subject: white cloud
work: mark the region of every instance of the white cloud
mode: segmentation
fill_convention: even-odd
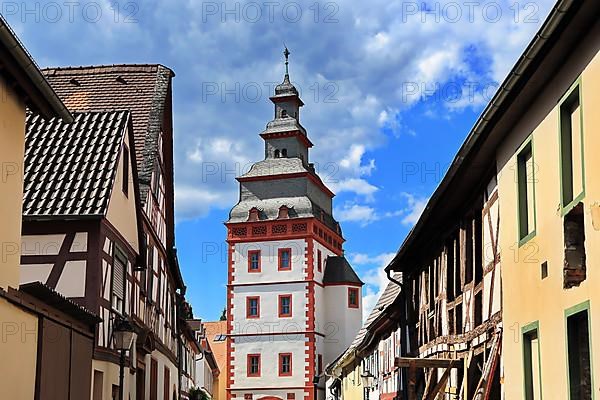
[[[383,292],[389,283],[384,269],[394,257],[396,253],[383,253],[372,256],[364,254],[355,254],[351,255],[352,262],[359,265],[363,264],[368,265],[376,265],[376,267],[369,269],[361,275],[361,279],[365,282],[366,286],[363,297],[363,319],[367,318]]]
[[[372,201],[374,193],[379,190],[379,188],[369,183],[365,180],[361,178],[351,178],[338,182],[332,182],[328,184],[332,190],[336,193],[349,192],[364,196],[367,201]]]
[[[358,265],[367,265],[378,264],[378,265],[387,264],[394,257],[395,253],[383,253],[373,256],[363,253],[352,253],[350,255],[351,263]]]
[[[105,64],[143,60],[164,63],[177,73],[173,83],[174,103],[176,182],[180,195],[193,187],[221,199],[235,193],[234,166],[225,165],[226,179],[202,179],[204,163],[242,163],[261,160],[264,146],[258,135],[273,115],[270,83],[282,81],[283,73],[281,37],[291,50],[290,73],[306,104],[301,113],[302,122],[315,146],[311,151],[311,160],[320,165],[337,162],[339,169],[336,176],[340,190],[371,201],[376,192],[370,178],[375,172],[375,161],[364,156],[385,145],[389,139],[386,135],[414,134],[414,129],[398,122],[416,101],[429,99],[428,88],[466,80],[478,82],[501,81],[542,21],[555,0],[539,0],[532,16],[530,2],[520,5],[520,18],[515,18],[514,1],[500,0],[503,16],[496,23],[484,18],[482,5],[476,6],[472,21],[463,6],[462,17],[456,24],[430,14],[406,13],[406,2],[339,0],[333,16],[329,7],[316,15],[313,9],[303,4],[301,21],[290,23],[279,4],[271,15],[265,6],[259,20],[252,22],[232,0],[216,3],[216,14],[208,13],[201,0],[189,0],[174,8],[169,1],[153,0],[140,5],[133,24],[122,22],[129,10],[120,9],[119,24],[113,21],[115,15],[107,0],[102,0],[103,18],[98,24],[83,22],[78,8],[77,23],[70,24],[67,17],[55,24],[21,23],[19,14],[8,16],[40,64],[68,65]],[[202,215],[204,209],[190,201],[176,205],[179,217],[192,218]],[[480,107],[485,100],[478,94],[470,99],[447,103],[446,108],[455,111],[468,107]],[[405,98],[408,83],[416,84],[416,99]],[[218,201],[207,206],[225,210],[234,204]],[[206,84],[216,84],[217,93],[208,96]],[[252,86],[262,89],[258,96],[252,96]],[[441,1],[440,8],[455,2]],[[67,37],[79,37],[78,41],[68,41]],[[240,9],[238,15],[226,11]],[[325,21],[329,15],[335,23]],[[474,53],[479,61],[473,63]]]
[[[406,225],[413,225],[417,222],[419,218],[426,206],[429,198],[417,197],[413,194],[407,193],[403,193],[403,196],[406,198],[407,204],[406,208],[403,210],[403,214],[402,223]]]
[[[341,222],[355,222],[360,223],[361,226],[365,226],[379,219],[374,208],[368,206],[356,204],[351,204],[347,203],[341,208],[336,209],[334,213]]]
[[[419,196],[409,193],[401,193],[401,198],[404,199],[404,206],[396,210],[386,211],[379,211],[374,207],[370,205],[366,205],[350,202],[344,203],[342,207],[337,207],[334,211],[334,215],[342,222],[348,222],[359,223],[361,227],[382,219],[399,217],[401,223],[407,226],[412,226],[417,222],[421,214],[425,208],[429,198]]]

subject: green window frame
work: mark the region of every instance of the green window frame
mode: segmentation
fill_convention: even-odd
[[[577,204],[585,197],[584,140],[583,115],[583,109],[581,77],[579,77],[568,90],[564,96],[560,99],[558,108],[559,122],[558,120],[559,142],[560,189],[561,216],[564,216]],[[579,155],[580,161],[579,167],[574,161],[573,142],[574,136],[572,122],[573,108],[578,108],[579,135],[577,135],[580,143],[574,143],[580,147]],[[576,174],[580,176],[581,182],[579,182],[581,190],[576,190],[578,184],[575,182]]]
[[[565,317],[564,321],[565,325],[565,345],[566,355],[567,395],[569,400],[578,400],[571,397],[571,385],[569,355],[569,324],[568,326],[569,318],[577,314],[585,311],[587,314],[588,340],[588,349],[590,357],[589,361],[590,363],[590,376],[591,398],[594,399],[596,398],[595,392],[594,379],[593,363],[592,340],[593,335],[592,330],[590,301],[588,300],[565,310]]]
[[[541,353],[540,338],[539,321],[535,321],[521,328],[521,335],[523,343],[523,355],[524,399],[526,400],[541,400],[543,397]],[[533,380],[535,375],[534,373],[532,361],[532,341],[537,339],[538,371],[539,399],[534,396],[534,384]]]
[[[517,191],[517,215],[518,237],[519,246],[524,244],[536,235],[536,206],[535,185],[536,181],[533,139],[530,135],[519,148],[517,151],[516,173]]]

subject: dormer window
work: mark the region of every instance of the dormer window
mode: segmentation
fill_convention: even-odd
[[[274,157],[276,158],[280,158],[280,150],[276,149],[274,152]]]
[[[289,218],[289,210],[287,206],[284,205],[279,208],[278,219],[285,219]]]
[[[255,208],[250,209],[249,213],[248,222],[252,222],[260,220],[259,219],[259,214],[258,209],[254,207]]]

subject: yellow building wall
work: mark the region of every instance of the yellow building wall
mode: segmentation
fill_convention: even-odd
[[[539,323],[542,397],[550,399],[569,399],[565,310],[589,300],[590,306],[593,387],[596,398],[600,395],[600,350],[600,318],[598,312],[600,305],[600,213],[592,212],[594,206],[600,204],[600,133],[600,58],[597,54],[599,36],[597,31],[565,64],[561,71],[527,112],[527,116],[516,124],[510,135],[498,150],[498,173],[501,229],[500,240],[502,267],[504,341],[503,346],[504,389],[507,399],[524,399],[524,378],[522,328],[533,322]],[[563,261],[564,257],[563,218],[560,213],[559,111],[557,103],[566,91],[577,79],[582,67],[581,59],[596,54],[580,76],[583,113],[585,188],[583,202],[585,209],[585,247],[587,259],[587,279],[577,287],[563,290]],[[535,168],[535,197],[536,235],[520,247],[518,241],[517,206],[516,151],[531,133]],[[548,262],[548,278],[541,279],[541,263]]]
[[[0,324],[2,328],[0,334],[0,354],[2,358],[0,365],[0,387],[3,393],[0,397],[13,400],[33,400],[35,391],[37,352],[38,322],[37,316],[26,312],[10,303],[6,299],[0,298]]]
[[[90,400],[111,400],[113,387],[119,385],[119,365],[106,361],[92,360],[92,379]],[[127,398],[128,393],[131,398],[135,398],[135,375],[130,374],[130,370],[126,365],[124,372],[124,396]],[[96,399],[94,392],[100,386],[102,387],[101,391],[102,395],[101,399]],[[94,382],[95,376],[100,376],[95,374],[95,371],[101,372],[102,382]]]
[[[3,221],[0,225],[0,287],[6,290],[9,286],[18,289],[19,281],[20,249],[20,242],[22,209],[25,121],[25,106],[23,102],[7,84],[4,79],[0,76],[0,221]]]
[[[135,197],[135,187],[133,181],[133,169],[132,162],[135,162],[130,155],[129,160],[129,168],[128,191],[126,196],[122,189],[123,181],[123,166],[124,160],[123,153],[123,149],[120,150],[115,181],[112,191],[106,218],[124,237],[134,250],[139,253],[138,230]],[[124,140],[124,144],[130,149],[133,144],[130,141],[130,133],[126,132]]]
[[[355,362],[349,366],[343,368],[342,390],[342,394],[341,398],[345,400],[363,400],[364,396],[364,388],[362,385],[361,374],[361,370],[360,363]]]
[[[225,400],[226,398],[226,375],[222,372],[221,372],[214,382],[213,397],[214,400]]]

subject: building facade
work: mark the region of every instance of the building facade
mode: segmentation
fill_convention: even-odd
[[[68,123],[73,121],[73,117],[46,81],[35,63],[4,19],[0,15],[0,89],[2,93],[0,135],[1,180],[0,213],[3,221],[0,230],[1,253],[0,268],[0,324],[2,328],[0,378],[3,397],[17,400],[86,398],[89,393],[91,374],[91,354],[97,316],[93,314],[46,286],[38,283],[20,285],[20,257],[21,213],[23,206],[24,156],[27,109],[46,118]]]
[[[91,399],[112,399],[119,388],[119,358],[112,339],[113,327],[116,318],[126,318],[136,327],[136,341],[128,356],[124,391],[132,398],[156,400],[178,398],[182,370],[177,357],[183,338],[178,327],[178,314],[183,305],[184,286],[178,266],[174,244],[171,91],[172,71],[160,65],[122,65],[118,66],[49,69],[42,71],[67,107],[77,115],[73,124],[42,120],[32,114],[28,123],[28,133],[21,261],[21,282],[41,282],[99,315],[102,320],[97,326],[93,354]]]
[[[332,193],[319,178],[309,160],[309,149],[312,145],[300,120],[300,108],[303,104],[286,71],[284,82],[277,86],[271,100],[274,104],[274,118],[260,135],[265,142],[265,159],[254,164],[247,173],[237,178],[240,184],[240,200],[232,209],[227,223],[229,251],[229,268],[227,314],[228,356],[226,373],[228,398],[261,399],[313,399],[315,395],[314,377],[322,375],[324,365],[339,355],[350,343],[360,327],[362,315],[361,292],[362,283],[344,257],[342,247],[344,240],[339,225],[332,215]],[[321,398],[325,391],[317,389]]]
[[[524,92],[514,98],[514,103],[531,95],[532,100],[513,121],[513,126],[505,131],[505,137],[496,150],[500,210],[504,221],[500,239],[503,273],[502,277],[504,326],[503,357],[506,398],[536,400],[544,398],[579,399],[598,399],[600,380],[600,354],[598,350],[600,292],[600,277],[595,267],[600,260],[600,184],[597,178],[599,162],[595,154],[600,145],[596,131],[600,126],[600,117],[596,111],[600,104],[600,8],[597,2],[567,2],[559,1],[551,17],[553,29],[544,44],[545,55],[534,61],[530,81],[539,82],[535,95]]]
[[[227,320],[223,321],[205,322],[203,324],[205,335],[218,368],[219,373],[215,378],[213,382],[213,392],[212,390],[213,399],[218,400],[225,400],[227,391],[226,389],[227,377],[226,372],[225,374],[227,363]]]
[[[600,122],[593,110],[599,100],[598,89],[600,35],[598,2],[561,1],[556,3],[548,18],[509,74],[476,123],[422,215],[386,270],[403,272],[400,309],[402,336],[410,339],[401,344],[401,354],[396,363],[402,368],[401,381],[402,397],[410,400],[443,394],[443,398],[494,399],[539,399],[543,398],[592,399],[596,395],[598,378],[593,367],[600,361],[592,351],[594,334],[599,327],[593,313],[598,281],[591,266],[595,261],[599,227],[598,190],[594,177],[597,168],[594,150],[599,144],[594,129]]]
[[[399,296],[400,286],[394,282],[389,282],[376,304],[347,350],[326,367],[327,382],[326,399],[331,400],[345,399],[350,400],[373,400],[377,399],[394,400],[400,393],[400,370],[395,359],[401,356],[399,313]],[[396,278],[401,277],[398,273]]]

